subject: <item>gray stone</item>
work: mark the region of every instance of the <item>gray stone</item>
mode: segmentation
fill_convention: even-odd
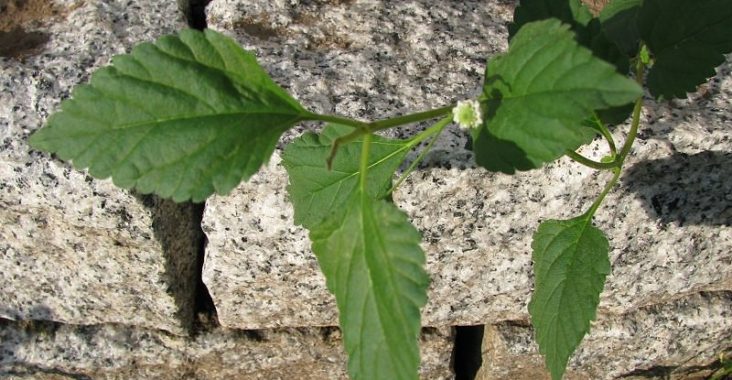
[[[585,338],[570,361],[565,378],[569,380],[590,379],[596,380],[637,378],[670,379],[704,379],[714,371],[714,363],[721,354],[732,349],[732,293],[731,291],[697,293],[660,305],[645,306],[622,314],[601,313],[593,324],[590,334]],[[514,379],[519,380],[550,379],[533,337],[533,331],[523,320],[486,326],[483,344],[483,363],[476,380]]]
[[[67,325],[3,323],[0,327],[0,377],[22,379],[154,379],[158,380],[199,379],[313,379],[346,379],[346,360],[338,328],[281,329],[257,332],[216,329],[198,333],[195,337],[183,337],[166,334],[160,331],[112,325],[77,327]],[[449,360],[452,349],[450,329],[433,329],[423,333],[421,341],[422,363],[420,370],[420,378],[433,380],[453,378]]]
[[[268,2],[228,0],[209,4],[209,25],[237,38],[243,45],[255,51],[264,67],[305,105],[319,112],[332,112],[358,118],[373,119],[440,106],[478,92],[485,58],[506,49],[505,23],[510,18],[513,2],[305,2]],[[732,185],[729,128],[731,117],[732,82],[729,61],[702,91],[683,101],[659,103],[649,100],[643,114],[643,125],[621,180],[597,214],[594,222],[609,236],[613,271],[601,296],[600,313],[623,314],[655,305],[665,305],[703,292],[732,290]],[[439,140],[423,165],[393,194],[394,202],[407,212],[421,232],[432,282],[422,323],[432,326],[493,323],[528,319],[527,307],[533,282],[530,239],[541,220],[568,218],[585,211],[609,178],[608,173],[600,173],[563,159],[537,170],[512,175],[492,174],[474,167],[466,134],[451,126]],[[208,201],[203,224],[209,239],[203,277],[215,301],[222,325],[241,328],[334,325],[337,320],[333,299],[327,292],[303,229],[293,226],[292,208],[287,199],[285,173],[276,154],[266,168],[227,197],[215,196]],[[598,140],[581,151],[598,161],[607,149]],[[614,128],[615,140],[622,144],[628,125]],[[699,304],[706,314],[720,310],[712,305]],[[285,143],[311,125],[305,125],[283,139]],[[420,125],[392,135],[413,133]]]
[[[198,245],[201,235],[194,205],[178,205],[149,196],[138,196],[117,188],[107,180],[96,180],[45,154],[30,152],[26,142],[29,135],[43,125],[49,114],[57,110],[61,99],[68,96],[73,86],[86,81],[92,70],[110,61],[112,55],[125,52],[136,42],[153,39],[183,26],[172,2],[111,0],[78,2],[69,0],[49,2],[29,1],[31,7],[53,7],[44,18],[30,17],[28,22],[17,26],[23,32],[44,35],[47,40],[25,56],[0,57],[0,257],[0,278],[4,287],[0,297],[0,316],[12,319],[42,319],[78,324],[113,322],[164,329],[176,333],[184,333],[192,322]]]

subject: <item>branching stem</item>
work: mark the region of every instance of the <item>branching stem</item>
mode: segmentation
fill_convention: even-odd
[[[424,158],[431,149],[443,130],[451,121],[451,117],[445,117],[435,124],[418,135],[410,141],[410,146],[416,146],[429,136],[434,135],[428,144],[410,164],[406,170],[402,174],[396,182],[387,193],[387,196],[398,188]]]
[[[617,168],[618,164],[617,162],[601,162],[595,161],[584,156],[574,151],[568,150],[565,153],[568,157],[577,162],[588,167],[599,170],[607,170]]]
[[[601,134],[608,144],[608,146],[613,157],[617,156],[617,149],[612,135],[606,126],[597,114],[598,113],[594,113],[592,120],[592,128],[599,132]]]
[[[636,101],[633,112],[631,126],[627,137],[620,151],[617,155],[613,163],[616,167],[612,169],[614,173],[612,178],[605,187],[602,192],[592,205],[585,215],[592,217],[601,204],[604,199],[609,192],[616,184],[622,171],[623,164],[630,151],[638,132],[640,121],[640,116],[643,104],[643,96],[641,95]],[[641,59],[637,59],[635,77],[637,83],[642,86],[644,79],[644,74],[645,66]]]
[[[340,116],[314,113],[309,113],[304,116],[304,120],[329,122],[352,127],[362,130],[363,133],[367,132],[372,132],[404,125],[436,118],[450,113],[454,105],[450,105],[426,111],[399,116],[392,118],[384,119],[372,122],[366,122]]]

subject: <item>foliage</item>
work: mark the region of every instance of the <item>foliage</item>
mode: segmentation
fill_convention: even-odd
[[[299,122],[309,120],[331,123],[318,133],[307,132],[284,149],[283,161],[290,177],[288,191],[295,208],[295,221],[310,230],[311,245],[338,305],[351,376],[355,379],[415,379],[419,363],[420,308],[426,303],[429,278],[424,269],[425,256],[419,246],[419,234],[388,196],[418,163],[453,118],[472,135],[476,163],[488,170],[509,173],[537,168],[565,155],[586,166],[612,172],[612,179],[584,214],[568,220],[551,220],[541,223],[532,242],[536,286],[529,307],[539,346],[554,379],[562,378],[568,359],[589,330],[610,265],[608,240],[592,223],[592,217],[618,179],[639,128],[645,77],[650,94],[663,98],[680,97],[706,80],[732,49],[732,7],[729,0],[615,0],[596,18],[577,0],[525,0],[516,8],[508,52],[488,60],[482,94],[478,99],[460,102],[452,116],[453,105],[385,120],[367,122],[310,112],[270,79],[251,54],[226,37],[214,31],[186,31],[135,47],[130,54],[115,57],[110,65],[94,73],[89,84],[78,86],[43,128],[29,139],[33,148],[54,153],[97,178],[111,177],[116,185],[183,201],[202,201],[215,192],[223,195],[257,171],[272,153],[280,136]],[[380,130],[438,118],[434,125],[408,140],[387,139],[374,135]],[[599,163],[573,151],[599,135],[609,141],[610,155]],[[632,110],[630,128],[624,144],[617,149],[607,126],[625,121]],[[408,152],[427,140],[429,144],[394,185],[391,178],[405,160]]]

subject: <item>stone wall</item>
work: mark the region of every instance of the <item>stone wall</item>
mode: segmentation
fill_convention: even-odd
[[[184,13],[193,23],[206,1],[104,0],[0,1],[0,254],[0,278],[6,286],[0,297],[0,377],[23,379],[135,378],[140,379],[231,379],[345,378],[345,365],[333,297],[328,294],[303,229],[294,225],[278,150],[262,171],[227,196],[214,196],[203,205],[179,204],[118,189],[107,180],[95,180],[48,155],[29,151],[26,141],[76,85],[87,80],[91,72],[134,45],[186,27]],[[609,379],[628,377],[690,378],[710,373],[719,354],[732,348],[732,131],[732,63],[727,62],[700,92],[682,101],[659,103],[649,101],[642,115],[644,124],[620,185],[610,194],[595,223],[609,235],[613,269],[601,298],[598,320],[570,362],[568,378]],[[488,173],[474,166],[466,133],[450,126],[418,170],[393,195],[421,231],[432,281],[423,315],[422,379],[453,378],[452,359],[456,326],[485,325],[482,347],[459,347],[483,356],[480,379],[533,379],[547,376],[532,336],[527,309],[533,278],[530,262],[530,238],[541,219],[570,217],[586,207],[608,178],[565,159],[515,176]],[[479,93],[486,58],[504,51],[514,1],[502,0],[454,2],[414,1],[291,1],[213,0],[206,9],[208,26],[231,36],[253,52],[272,77],[311,110],[365,119],[376,119],[440,106]],[[283,144],[318,125],[304,123],[282,138]],[[587,156],[600,157],[605,147],[597,142],[584,149]],[[391,134],[405,136],[428,126],[421,124]],[[622,125],[612,132],[621,141],[627,128]]]

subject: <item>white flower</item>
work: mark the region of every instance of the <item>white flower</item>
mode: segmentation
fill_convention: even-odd
[[[465,100],[463,101],[459,101],[452,111],[453,115],[453,121],[458,124],[461,129],[465,130],[479,128],[482,123],[482,115],[479,102],[475,100]]]

